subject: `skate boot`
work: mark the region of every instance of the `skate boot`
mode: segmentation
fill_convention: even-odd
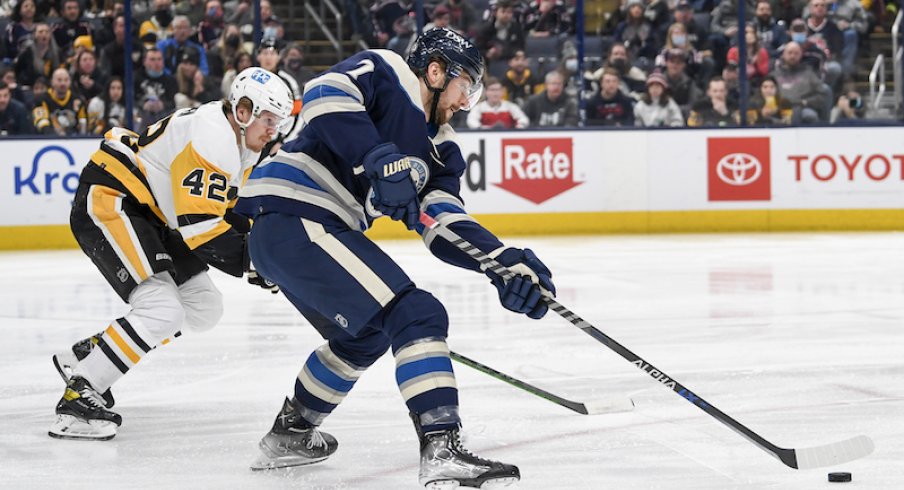
[[[317,427],[310,424],[302,418],[295,405],[294,400],[286,398],[283,408],[277,417],[271,430],[259,443],[261,454],[251,465],[251,469],[260,470],[312,464],[325,460],[336,451],[338,444],[337,440],[330,434],[319,431]]]
[[[121,425],[122,419],[120,415],[106,409],[101,395],[83,378],[74,375],[69,381],[64,395],[56,407],[57,418],[48,433],[52,437],[63,439],[94,440],[110,440],[116,435],[117,427]]]
[[[419,424],[415,421],[420,443],[420,460],[419,483],[429,489],[451,489],[461,487],[488,489],[505,487],[520,480],[520,472],[516,466],[480,458],[470,453],[462,446],[459,428],[423,433]],[[411,415],[416,421],[417,416]]]
[[[78,362],[87,357],[96,345],[99,337],[103,334],[100,333],[90,337],[74,343],[70,350],[56,354],[52,358],[54,365],[64,382],[68,383]],[[116,403],[110,390],[108,388],[102,395],[106,408],[112,408]]]

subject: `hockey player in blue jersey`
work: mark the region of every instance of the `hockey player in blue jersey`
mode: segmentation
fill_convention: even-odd
[[[424,211],[518,274],[508,282],[489,271],[485,272],[498,290],[503,307],[539,319],[547,312],[541,288],[554,293],[550,270],[529,250],[507,247],[466,213],[458,191],[466,166],[448,122],[454,112],[473,107],[480,95],[484,61],[474,45],[451,30],[435,29],[420,37],[407,61],[389,50],[366,50],[346,59],[306,85],[301,112],[305,125],[298,138],[285,144],[281,151],[255,168],[241,193],[237,211],[255,219],[248,245],[252,262],[261,275],[274,282],[327,341],[308,357],[270,432],[260,442],[261,453],[251,468],[262,469],[308,464],[324,460],[337,449],[337,440],[317,428],[346,396],[362,373],[391,347],[396,362],[396,379],[421,441],[419,482],[429,488],[500,486],[520,479],[518,467],[476,457],[463,448],[459,435],[458,393],[446,342],[449,321],[444,308],[436,298],[416,286],[391,258],[363,234],[373,220],[386,215],[419,232],[431,252],[446,263],[482,272],[477,262],[417,222]]]

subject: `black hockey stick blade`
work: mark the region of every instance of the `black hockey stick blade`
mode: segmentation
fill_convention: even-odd
[[[826,445],[797,449],[780,448],[762,437],[706,401],[668,375],[622,345],[558,302],[546,291],[544,300],[551,310],[618,354],[657,381],[774,457],[787,466],[796,469],[806,469],[837,465],[865,457],[873,452],[874,445],[871,439],[864,435]],[[420,214],[420,222],[478,262],[483,271],[489,270],[508,281],[515,275],[501,264],[451,230],[424,213]]]
[[[450,350],[450,357],[454,360],[532,394],[583,415],[591,415],[607,413],[625,412],[633,409],[633,402],[630,398],[607,400],[595,400],[584,403],[571,400],[562,397],[501,372],[456,352]]]

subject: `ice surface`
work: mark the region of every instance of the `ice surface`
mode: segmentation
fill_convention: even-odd
[[[895,233],[851,234],[687,235],[510,239],[511,244],[531,246],[554,272],[560,302],[777,446],[799,448],[826,444],[864,433],[875,440],[876,452],[839,468],[792,471],[653,380],[573,326],[553,315],[536,322],[502,310],[486,278],[438,262],[416,241],[383,243],[416,282],[445,302],[452,320],[450,346],[456,351],[564,397],[579,401],[630,395],[637,407],[629,413],[582,416],[461,365],[456,365],[469,448],[481,455],[520,465],[524,489],[795,489],[838,488],[825,480],[829,471],[852,471],[848,489],[904,489],[904,235]],[[115,439],[107,442],[60,441],[46,436],[63,386],[50,361],[51,354],[100,329],[127,310],[80,251],[0,253],[0,339],[0,488],[225,488],[388,489],[417,488],[417,441],[394,382],[392,358],[384,357],[364,377],[322,428],[339,438],[339,452],[321,465],[256,473],[247,469],[306,356],[322,341],[284,299],[216,272],[212,275],[226,297],[226,319],[211,332],[187,335],[151,354],[113,388],[124,423]]]

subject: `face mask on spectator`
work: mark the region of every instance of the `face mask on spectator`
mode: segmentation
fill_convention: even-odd
[[[687,40],[687,36],[683,34],[674,34],[672,37],[672,44],[677,47],[684,47],[686,44]]]
[[[619,58],[611,61],[610,66],[621,73],[625,72],[627,68],[627,60]]]
[[[227,36],[225,40],[225,44],[229,47],[233,49],[238,49],[240,42],[240,36],[236,34],[232,34]]]
[[[578,71],[578,60],[575,58],[571,58],[566,60],[564,65],[566,70],[573,73]]]
[[[216,20],[220,18],[219,11],[217,8],[212,8],[208,9],[207,14],[208,18],[213,19],[211,20]]]
[[[792,33],[792,41],[793,41],[799,44],[806,42],[807,38],[807,37],[806,33]]]
[[[264,30],[263,38],[268,39],[276,39],[277,35],[277,31],[276,27],[266,27]]]
[[[165,9],[157,10],[154,15],[160,26],[166,27],[169,26],[173,19],[172,13],[169,9]]]
[[[146,72],[149,77],[153,78],[157,78],[163,75],[163,70],[159,71],[147,69]]]
[[[291,59],[287,60],[287,64],[289,68],[293,71],[295,71],[299,70],[302,66],[303,60],[298,58],[294,59]]]

